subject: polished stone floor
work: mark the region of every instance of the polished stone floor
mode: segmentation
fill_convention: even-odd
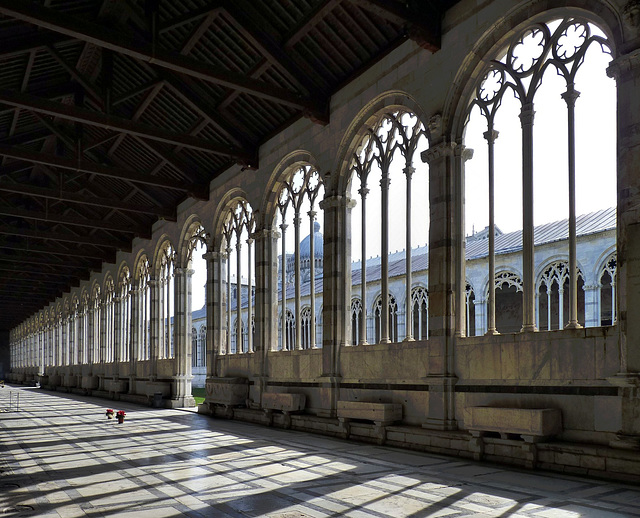
[[[445,517],[640,517],[640,487],[539,472],[535,473],[370,445],[204,417],[188,410],[160,410],[27,388],[7,387],[0,389],[0,516],[106,517],[268,517],[291,518],[322,517]],[[128,412],[124,424],[106,419],[104,412],[108,406]],[[19,411],[14,407],[19,394]]]

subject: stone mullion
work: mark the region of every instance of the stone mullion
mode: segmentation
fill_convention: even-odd
[[[226,320],[226,339],[227,347],[226,354],[232,354],[231,345],[232,328],[231,321],[231,267],[230,263],[232,249],[229,246],[226,250]],[[237,350],[237,343],[236,345],[236,352]]]
[[[562,97],[567,102],[568,116],[568,174],[569,196],[569,316],[566,328],[578,328],[583,327],[578,323],[577,316],[578,312],[577,305],[577,280],[578,276],[577,257],[576,220],[575,153],[575,103],[580,93],[575,90],[572,82]]]
[[[227,257],[224,253],[220,253],[219,259],[216,271],[219,281],[216,290],[219,302],[219,308],[217,312],[217,319],[219,334],[219,341],[216,342],[218,354],[226,354],[230,345],[227,340],[225,324],[226,318],[226,310],[228,303],[226,296],[225,288],[227,284],[226,279],[226,265]]]
[[[489,224],[488,247],[489,245],[488,260],[489,265],[488,280],[487,328],[486,335],[492,335],[498,334],[496,327],[495,314],[495,299],[496,295],[495,276],[495,164],[494,160],[495,142],[498,136],[498,131],[494,130],[492,122],[490,121],[488,131],[484,133],[484,137],[487,141],[488,153],[488,180],[489,202]]]
[[[382,289],[381,298],[382,308],[380,316],[380,343],[388,343],[391,341],[389,335],[389,280],[388,276],[389,260],[388,261],[389,251],[388,235],[389,231],[389,189],[390,181],[388,168],[383,168],[382,173],[382,178],[380,182],[381,190],[381,291]]]
[[[252,321],[254,320],[253,315],[253,298],[252,293],[253,289],[252,276],[252,251],[253,239],[250,238],[246,240],[247,245],[248,267],[247,277],[248,275],[247,321],[247,351],[251,353],[254,352],[253,331]]]
[[[440,141],[421,154],[422,160],[429,163],[429,196],[431,217],[429,235],[429,321],[430,345],[426,356],[428,391],[429,402],[427,418],[422,427],[445,430],[456,428],[454,387],[457,380],[454,373],[454,337],[456,324],[455,315],[455,286],[456,259],[455,190],[457,183],[454,178],[455,174],[454,151],[457,145],[439,134],[441,125],[438,119],[434,117],[429,126],[433,141]]]
[[[523,244],[523,319],[522,332],[528,332],[535,331],[535,295],[534,272],[534,216],[533,193],[533,132],[534,114],[533,103],[527,103],[522,106],[520,116],[522,131],[522,167],[523,181],[522,185],[523,197],[523,230],[522,234]]]
[[[360,345],[367,345],[367,288],[366,245],[366,234],[367,230],[366,225],[366,200],[369,189],[366,188],[366,182],[359,191],[361,198],[361,255],[361,287],[362,325],[360,326],[358,339]]]
[[[405,267],[406,271],[405,282],[405,341],[414,341],[412,320],[413,321],[411,294],[412,286],[412,251],[411,228],[412,197],[411,193],[412,185],[412,177],[415,172],[415,168],[408,166],[404,168],[404,173],[406,177],[406,205],[405,238],[406,242],[405,247]]]
[[[465,163],[473,157],[473,150],[459,143],[454,149],[455,185],[454,191],[455,201],[455,216],[456,240],[455,273],[456,315],[457,321],[455,325],[455,332],[457,336],[469,335],[469,331],[467,327],[468,318],[464,318],[468,314],[468,310],[462,311],[463,304],[467,308],[466,277],[466,243],[464,227],[465,223],[465,204],[464,200],[465,192]],[[428,322],[425,322],[427,333],[428,338]],[[428,310],[428,297],[427,299],[427,312]]]
[[[310,247],[309,251],[310,255],[310,311],[311,311],[309,327],[309,348],[316,348],[316,326],[315,281],[315,217],[317,213],[313,210],[308,211],[310,226]]]
[[[300,230],[301,220],[298,207],[296,205],[294,220],[294,239],[295,243],[294,254],[294,268],[295,312],[295,350],[302,350],[302,333],[301,310],[301,297],[300,274]],[[310,236],[310,240],[313,241],[313,231]]]
[[[149,352],[149,375],[150,381],[156,381],[158,373],[158,362],[160,351],[161,315],[161,298],[160,294],[161,284],[154,278],[150,278],[148,282],[150,297],[150,313]]]
[[[235,331],[236,335],[236,352],[241,353],[245,352],[242,343],[242,308],[241,304],[242,300],[241,268],[241,234],[239,229],[237,233],[236,252],[236,327]]]
[[[282,224],[280,225],[281,233],[281,310],[281,350],[287,350],[287,346],[286,339],[287,335],[286,330],[286,244],[285,239],[287,226],[284,220],[285,213],[283,210],[282,215]]]
[[[129,389],[131,393],[134,388],[134,381],[137,375],[136,370],[136,364],[139,359],[140,343],[141,336],[140,329],[140,308],[139,289],[131,289],[129,294],[130,306],[130,317],[129,334],[130,338],[129,343],[129,366],[130,378]]]

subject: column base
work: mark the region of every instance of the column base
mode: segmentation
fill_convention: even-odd
[[[429,418],[421,425],[423,429],[435,430],[440,431],[454,431],[458,430],[457,421],[454,419],[448,419],[446,420],[433,418]]]

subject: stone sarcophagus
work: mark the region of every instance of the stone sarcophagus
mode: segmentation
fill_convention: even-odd
[[[518,434],[524,437],[549,437],[556,435],[562,431],[561,411],[557,409],[545,408],[539,409],[485,407],[471,407],[466,427],[471,431],[488,432],[497,432],[502,435],[509,434]]]
[[[219,404],[229,407],[234,406],[245,405],[248,397],[249,387],[248,379],[244,378],[228,377],[230,378],[208,378],[206,381],[206,395],[205,402],[211,404]]]

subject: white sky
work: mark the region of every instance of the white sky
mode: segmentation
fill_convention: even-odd
[[[616,99],[615,82],[604,73],[611,57],[603,53],[598,45],[592,44],[576,78],[576,89],[581,93],[576,103],[576,209],[578,215],[616,206],[616,125]],[[566,219],[568,215],[567,104],[560,96],[566,89],[565,81],[550,66],[534,99],[534,225]],[[495,128],[500,133],[495,145],[495,223],[504,233],[522,229],[522,170],[521,145],[522,133],[519,118],[520,102],[508,94],[503,101],[495,121]],[[476,109],[469,120],[465,136],[465,145],[474,150],[474,158],[466,163],[465,229],[466,235],[483,230],[488,224],[487,144],[483,134],[487,128],[485,120]],[[412,247],[426,244],[428,240],[429,218],[428,165],[421,162],[420,152],[428,146],[424,139],[414,158],[415,173],[412,182]],[[402,169],[405,165],[403,156],[397,155],[391,165],[389,241],[389,252],[405,249],[406,183]],[[367,198],[367,257],[380,255],[380,171],[373,170],[369,177],[368,185],[370,192]],[[201,308],[204,303],[204,286],[206,279],[206,263],[201,257],[205,250],[194,250],[193,310]],[[356,177],[350,193],[358,202],[352,213],[352,260],[361,258],[359,181]],[[294,253],[293,209],[289,208],[286,217],[288,226],[286,234],[287,253]],[[306,217],[301,226],[301,240],[310,233]],[[243,274],[246,278],[246,244],[243,244]],[[317,219],[324,233],[322,214],[316,203]],[[307,201],[300,211],[306,216],[309,209]],[[231,260],[234,277],[236,260],[233,253]],[[325,195],[321,191],[318,201]]]

